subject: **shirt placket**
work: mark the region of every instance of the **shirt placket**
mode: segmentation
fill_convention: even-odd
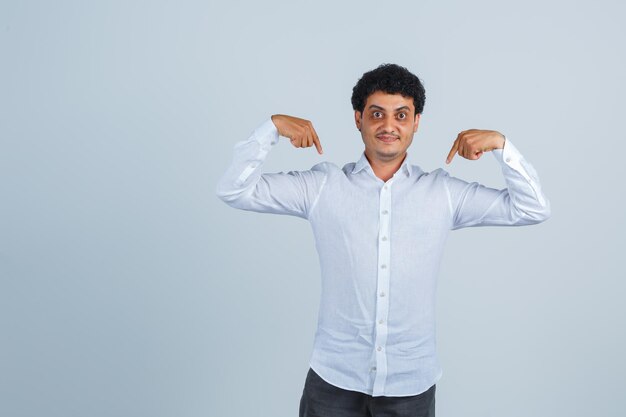
[[[376,365],[372,370],[376,372],[374,380],[373,395],[382,395],[384,391],[387,373],[387,365],[386,344],[388,332],[387,320],[389,309],[390,258],[390,241],[389,237],[391,209],[391,187],[393,180],[391,179],[384,184],[380,192],[379,201],[379,224],[378,247],[378,263],[376,317],[375,329],[376,327],[375,350]]]

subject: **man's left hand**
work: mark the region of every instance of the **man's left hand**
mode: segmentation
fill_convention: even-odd
[[[499,132],[492,130],[485,130],[471,129],[460,132],[451,149],[446,160],[447,165],[451,162],[456,153],[467,159],[476,160],[480,158],[484,152],[491,151],[494,149],[503,149],[506,138]]]

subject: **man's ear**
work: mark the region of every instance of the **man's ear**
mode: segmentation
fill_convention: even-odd
[[[416,132],[418,127],[421,115],[419,112],[417,115],[416,113],[414,124],[414,133]]]
[[[356,112],[355,110],[355,120],[356,126],[359,131],[361,130],[361,112],[357,110]]]

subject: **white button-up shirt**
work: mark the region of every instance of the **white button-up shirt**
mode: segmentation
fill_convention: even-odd
[[[263,162],[280,137],[271,118],[255,130],[249,138],[235,144],[232,163],[217,184],[216,194],[231,207],[259,212],[292,215],[307,219],[312,227],[321,268],[321,295],[317,329],[309,366],[325,380],[335,386],[376,396],[410,396],[424,392],[441,378],[442,372],[436,353],[435,317],[436,279],[444,245],[449,231],[465,227],[486,226],[520,226],[542,222],[550,216],[550,204],[542,191],[537,173],[507,138],[503,148],[491,152],[500,165],[508,188],[498,190],[451,176],[442,168],[427,172],[409,162],[408,153],[399,170],[386,183],[375,175],[364,153],[356,163],[348,163],[341,168],[330,162],[317,163],[310,170],[273,173],[262,173]]]

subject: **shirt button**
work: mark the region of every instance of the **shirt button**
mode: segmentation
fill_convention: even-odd
[[[371,369],[372,371],[376,371],[377,367],[376,369],[376,366],[373,366]]]
[[[387,237],[385,236],[383,236],[382,239],[382,241],[387,241]]]
[[[388,188],[388,186],[386,185],[384,185],[383,189],[387,190]]]
[[[386,267],[386,264],[382,264],[381,267],[381,269],[386,269],[387,265]]]
[[[385,295],[384,291],[381,291],[379,295],[382,297],[386,296]]]
[[[380,319],[379,322],[379,324],[383,324],[384,320],[382,319]]]
[[[388,213],[388,211],[387,210],[383,210],[382,213],[383,215],[387,215]]]
[[[379,345],[377,348],[378,351],[381,351],[382,349],[381,345],[380,347]]]
[[[504,160],[508,163],[509,162],[511,162],[511,158],[509,157],[508,157]]]

